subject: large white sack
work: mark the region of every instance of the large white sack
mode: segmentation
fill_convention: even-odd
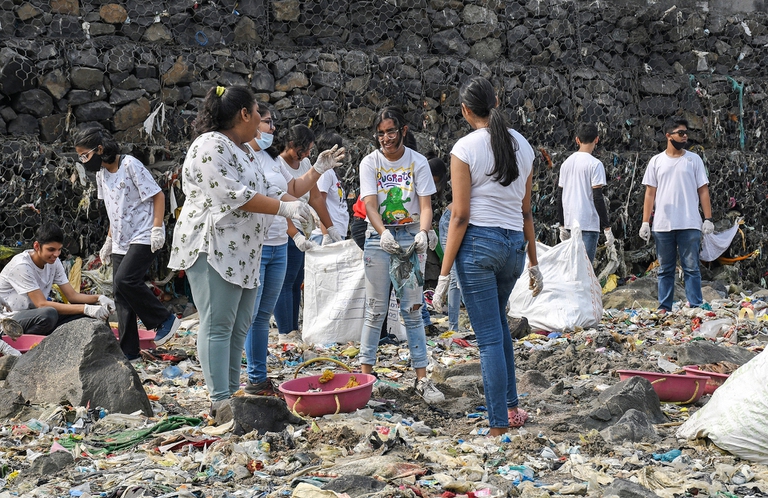
[[[710,262],[714,261],[719,257],[729,248],[739,228],[739,221],[737,220],[731,228],[722,232],[709,234],[702,234],[701,240],[700,257],[701,261]]]
[[[302,341],[315,344],[343,343],[360,340],[364,318],[365,296],[365,278],[363,253],[352,239],[341,242],[320,246],[305,253],[304,299]]]
[[[597,326],[603,313],[601,288],[588,258],[579,227],[571,229],[571,238],[552,247],[537,243],[537,257],[544,280],[544,289],[537,297],[533,297],[529,288],[529,276],[527,266],[518,280],[509,299],[509,315],[513,317],[526,317],[533,330],[560,331],[572,330],[576,327],[587,328]]]
[[[707,404],[692,415],[677,431],[677,437],[685,439],[708,438],[718,447],[744,459],[763,464],[768,464],[768,381],[768,348],[732,373],[725,383],[716,390]]]

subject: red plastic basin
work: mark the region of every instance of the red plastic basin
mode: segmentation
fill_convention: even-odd
[[[660,401],[674,403],[687,404],[696,403],[704,393],[706,384],[709,378],[701,375],[688,374],[684,375],[643,371],[625,370],[617,370],[619,376],[622,381],[634,376],[640,376],[651,382],[654,390],[659,397]]]
[[[376,377],[371,374],[356,373],[338,373],[328,382],[323,384],[319,383],[320,375],[298,378],[282,383],[278,388],[285,396],[285,400],[290,410],[295,410],[299,415],[315,417],[328,414],[352,412],[365,406],[370,398]],[[361,385],[347,389],[334,390],[346,385],[352,375]],[[308,389],[321,388],[322,392],[308,392]]]
[[[702,371],[698,365],[692,365],[683,367],[687,374],[709,377],[708,378],[703,394],[712,395],[717,388],[721,386],[730,375],[731,374],[724,374],[713,372]]]
[[[15,340],[6,335],[1,336],[3,340],[14,348],[23,353],[27,352],[41,341],[47,337],[43,335],[28,334],[24,334],[15,339]]]
[[[153,349],[156,347],[153,341],[156,334],[154,331],[150,331],[143,329],[138,329],[140,344],[140,349],[145,350],[149,349]],[[117,328],[111,328],[116,338],[119,339],[119,332]]]

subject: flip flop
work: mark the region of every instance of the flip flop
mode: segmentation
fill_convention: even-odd
[[[509,426],[513,428],[522,427],[525,423],[529,417],[529,414],[525,411],[519,408],[515,411],[509,410],[508,413]]]

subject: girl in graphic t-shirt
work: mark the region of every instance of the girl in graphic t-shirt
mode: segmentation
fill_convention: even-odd
[[[104,200],[110,224],[107,238],[100,252],[100,256],[103,264],[113,263],[113,289],[116,308],[121,349],[128,359],[137,359],[140,353],[137,315],[148,329],[156,329],[155,345],[161,345],[172,338],[180,322],[174,314],[164,307],[144,282],[144,276],[154,258],[153,254],[165,244],[164,209],[165,197],[157,183],[141,162],[133,156],[119,154],[119,146],[109,132],[97,127],[90,127],[81,131],[75,138],[75,149],[86,170],[96,172],[98,198]]]
[[[431,196],[436,190],[426,157],[403,145],[408,130],[402,111],[389,107],[380,111],[374,122],[374,138],[380,148],[363,158],[360,165],[360,196],[365,204],[369,226],[364,247],[366,286],[365,320],[362,333],[360,359],[362,371],[371,374],[375,361],[381,326],[388,309],[390,255],[407,248],[415,242],[418,253],[425,253],[428,246],[428,235],[432,222]],[[416,372],[416,392],[428,403],[444,401],[444,396],[426,376],[428,361],[425,332],[420,309],[422,305],[422,287],[409,288],[405,286],[399,307],[405,324],[412,365]]]

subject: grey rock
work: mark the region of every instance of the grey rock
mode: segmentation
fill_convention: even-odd
[[[235,422],[233,432],[239,436],[256,430],[260,435],[266,432],[281,432],[289,425],[304,425],[304,420],[290,412],[285,401],[273,396],[241,396],[230,398],[229,402]]]
[[[39,119],[40,138],[47,142],[54,142],[59,140],[63,137],[65,132],[66,118],[66,114],[54,114],[46,116]]]
[[[159,92],[161,88],[161,83],[159,79],[153,78],[144,78],[139,80],[139,86],[144,89],[147,93],[152,94]]]
[[[102,406],[112,413],[131,413],[140,409],[147,416],[152,415],[152,409],[138,375],[123,354],[110,328],[103,322],[88,318],[83,318],[62,325],[36,347],[21,357],[6,380],[6,387],[10,390],[21,392],[23,397],[34,403],[68,403],[74,406]]]
[[[333,491],[339,494],[344,493],[352,498],[356,498],[363,495],[371,495],[376,493],[386,487],[386,483],[372,477],[357,475],[345,475],[332,480],[323,485],[320,489]]]
[[[668,76],[648,76],[640,78],[640,87],[645,93],[660,95],[675,95],[680,89],[680,84]]]
[[[360,51],[349,51],[341,58],[342,67],[346,73],[355,76],[364,75],[370,71],[369,67],[370,63],[368,55],[364,52]]]
[[[35,460],[23,474],[31,476],[37,475],[40,476],[49,476],[65,469],[75,463],[75,459],[69,451],[55,451],[46,455],[38,456]]]
[[[12,95],[35,87],[36,74],[31,63],[30,59],[7,47],[0,49],[0,92],[6,95]]]
[[[141,124],[149,115],[151,111],[150,101],[143,97],[121,108],[115,113],[113,122],[115,130],[126,130],[134,126]]]
[[[55,69],[54,70],[44,75],[40,82],[40,86],[48,91],[56,99],[60,99],[64,97],[72,86],[69,82],[69,79],[62,69]]]
[[[636,376],[618,383],[604,391],[593,401],[591,409],[581,413],[583,417],[583,423],[586,427],[602,429],[614,424],[630,409],[635,409],[644,413],[652,423],[662,423],[667,420],[661,411],[659,399],[650,382],[640,376]]]
[[[163,24],[158,22],[153,24],[146,29],[142,37],[142,40],[150,43],[157,43],[161,44],[171,42],[173,41],[173,35],[169,28]]]
[[[723,346],[704,341],[693,341],[686,344],[673,348],[677,355],[677,363],[682,366],[689,365],[710,364],[725,361],[741,365],[746,363],[756,356],[755,353],[739,346]]]
[[[256,44],[261,43],[261,38],[258,33],[257,25],[253,20],[248,17],[241,17],[234,30],[234,42],[237,44]]]
[[[452,28],[460,27],[461,20],[457,12],[452,9],[445,9],[434,12],[432,18],[432,25],[435,29],[442,30]]]
[[[0,358],[0,380],[6,380],[7,376],[11,370],[18,360],[18,356],[9,355],[5,355]]]
[[[274,62],[271,66],[273,74],[276,79],[280,79],[287,75],[295,68],[297,64],[296,60],[289,58],[284,59],[280,59]]]
[[[342,89],[342,81],[341,74],[337,73],[321,71],[313,75],[311,79],[313,85],[320,87],[327,87],[338,90]]]
[[[15,136],[39,135],[39,125],[38,121],[35,117],[28,114],[21,114],[8,124],[8,133]]]
[[[644,413],[635,409],[629,409],[624,414],[614,425],[600,431],[601,436],[608,442],[621,444],[626,441],[639,442],[644,440],[649,441],[657,440],[658,436],[653,426]]]
[[[287,92],[299,88],[303,88],[309,86],[309,81],[306,75],[301,72],[291,72],[286,75],[275,82],[275,89],[279,91],[283,91]]]
[[[502,54],[502,43],[500,39],[496,38],[486,38],[475,43],[470,49],[469,56],[480,61],[488,63],[496,61]]]
[[[110,119],[114,114],[114,108],[107,102],[101,101],[84,104],[79,106],[75,109],[74,113],[79,122],[92,121],[101,121]]]
[[[143,96],[145,92],[142,90],[130,90],[114,89],[111,93],[110,91],[109,103],[113,105],[122,105],[137,99]]]
[[[242,75],[227,71],[222,71],[217,80],[219,84],[226,87],[237,86],[247,86],[246,79]]]
[[[276,0],[271,3],[276,22],[277,21],[298,21],[301,13],[300,10],[300,4],[299,0]]]
[[[78,18],[79,17],[66,15],[55,17],[48,26],[47,33],[51,38],[56,38],[70,40],[85,40],[85,34]]]
[[[116,29],[114,25],[103,23],[93,22],[95,23],[90,23],[89,31],[89,35],[94,36],[111,35],[115,33]]]
[[[26,113],[37,117],[45,116],[53,112],[53,101],[50,95],[44,91],[39,89],[33,89],[20,93],[15,100],[14,98],[13,107],[18,114]]]
[[[551,383],[549,381],[541,372],[534,370],[528,370],[518,377],[517,378],[517,389],[519,393],[537,393],[545,390],[551,387]]]
[[[433,49],[439,54],[465,56],[469,53],[470,49],[469,45],[464,41],[457,29],[450,29],[436,33],[432,38]]]
[[[81,90],[73,89],[67,94],[67,98],[69,105],[76,106],[91,102],[102,100],[106,99],[106,93],[101,91],[98,95],[94,92],[85,90]]]
[[[20,392],[9,389],[3,386],[0,390],[0,415],[3,419],[15,416],[25,406],[26,402]]]
[[[89,67],[73,67],[70,72],[70,78],[73,88],[85,90],[95,90],[103,87],[104,71],[102,70]]]
[[[368,108],[362,107],[361,108],[351,109],[346,115],[344,119],[344,125],[348,128],[354,130],[365,130],[370,129],[376,116],[376,112]]]
[[[495,27],[498,23],[498,18],[494,12],[488,9],[478,5],[469,4],[465,6],[461,14],[463,21],[467,24],[484,24]]]
[[[617,496],[620,498],[659,498],[659,495],[641,485],[625,479],[617,478],[608,486],[602,490],[602,496]]]
[[[660,117],[664,117],[672,115],[679,109],[679,100],[675,97],[646,97],[641,100],[639,108],[641,113]]]

